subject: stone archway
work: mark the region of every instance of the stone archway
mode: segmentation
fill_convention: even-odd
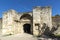
[[[31,33],[31,25],[29,24],[24,24],[23,27],[24,33],[32,34]]]
[[[25,33],[32,34],[33,33],[32,30],[33,32],[32,21],[32,15],[28,14],[23,14],[22,16],[21,14],[20,21],[22,24],[24,34]]]

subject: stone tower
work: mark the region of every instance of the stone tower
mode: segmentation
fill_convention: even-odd
[[[33,34],[36,35],[41,35],[43,32],[41,28],[43,27],[43,24],[47,24],[45,25],[48,26],[51,31],[52,26],[52,22],[51,15],[51,7],[45,6],[47,7],[40,7],[38,6],[34,8],[33,11]]]
[[[3,18],[2,23],[2,34],[4,35],[5,34],[9,34],[9,33],[13,34],[14,30],[14,26],[16,26],[14,20],[14,18],[15,20],[17,16],[15,11],[11,9],[12,10],[10,10],[6,12],[4,12],[3,16],[2,20]]]

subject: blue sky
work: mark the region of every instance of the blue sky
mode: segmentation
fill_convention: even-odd
[[[38,6],[51,6],[52,8],[52,15],[54,16],[56,14],[60,14],[60,0],[0,0],[0,19],[2,16],[3,12],[7,11],[8,10],[13,9],[17,11],[18,12],[23,12],[32,11],[33,7]]]

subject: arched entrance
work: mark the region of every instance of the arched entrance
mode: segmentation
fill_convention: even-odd
[[[29,24],[24,24],[23,27],[24,32],[30,34],[31,34],[31,25]]]

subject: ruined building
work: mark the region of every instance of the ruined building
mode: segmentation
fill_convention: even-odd
[[[31,34],[36,36],[40,35],[45,31],[44,28],[48,27],[50,31],[52,27],[52,11],[51,7],[45,6],[47,7],[40,7],[38,6],[34,8],[33,9],[31,12],[27,12],[19,13],[14,10],[12,10],[12,9],[6,12],[4,12],[2,19],[2,33],[3,35],[8,34],[17,34],[20,33],[18,34],[26,33]]]

